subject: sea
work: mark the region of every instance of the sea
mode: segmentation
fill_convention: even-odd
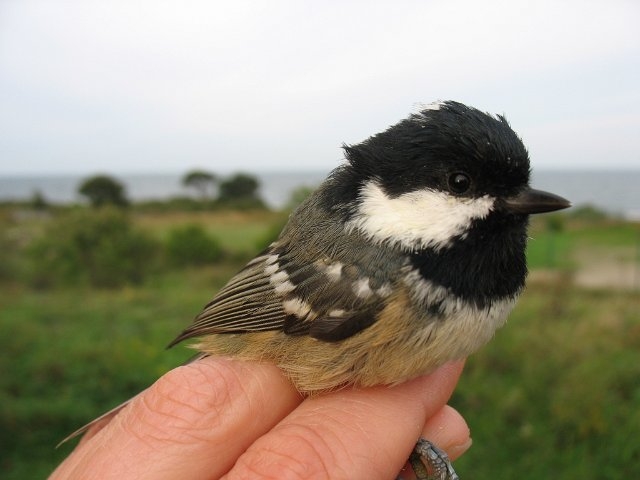
[[[536,188],[550,191],[565,197],[572,202],[574,208],[589,206],[635,221],[640,221],[640,169],[636,170],[537,170],[533,172],[531,184]],[[33,198],[35,192],[39,192],[47,202],[62,204],[82,201],[77,192],[79,185],[88,175],[0,175],[0,201],[27,200]],[[133,201],[160,200],[178,196],[188,196],[196,194],[193,190],[183,186],[181,182],[183,174],[159,173],[108,174],[125,185],[127,198]],[[271,208],[282,208],[287,204],[293,191],[300,187],[315,187],[325,178],[329,171],[263,171],[251,172],[260,182],[260,195]]]

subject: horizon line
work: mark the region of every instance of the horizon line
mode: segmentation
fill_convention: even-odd
[[[223,175],[227,175],[239,173],[274,174],[309,173],[315,174],[325,172],[329,172],[336,167],[322,168],[284,168],[228,169],[188,168],[180,171],[174,170],[157,171],[149,170],[120,171],[116,170],[109,171],[102,169],[98,169],[91,171],[62,171],[34,172],[30,171],[24,172],[6,172],[0,171],[0,177],[49,177],[111,175],[116,176],[136,176],[140,175],[151,176],[183,175],[191,171],[198,170],[208,171],[215,174],[219,173]],[[536,171],[567,172],[577,171],[586,172],[619,171],[627,171],[640,172],[640,166],[545,166],[531,169],[534,175]]]

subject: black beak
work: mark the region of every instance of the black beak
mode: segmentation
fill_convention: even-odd
[[[562,197],[548,192],[527,188],[517,195],[512,197],[504,198],[504,204],[507,211],[516,214],[533,214],[550,212],[567,208],[571,206],[570,202]]]

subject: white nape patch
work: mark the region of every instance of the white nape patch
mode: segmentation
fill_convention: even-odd
[[[449,246],[454,237],[464,235],[472,220],[486,217],[491,211],[494,205],[495,199],[487,195],[479,198],[468,198],[456,197],[445,192],[428,189],[421,189],[406,193],[394,198],[388,196],[377,182],[372,180],[364,184],[359,193],[360,202],[355,217],[346,224],[347,231],[357,230],[378,243],[396,244],[409,251],[428,248],[439,249]]]
[[[330,311],[329,310],[328,315],[329,317],[340,318],[344,317],[346,315],[347,311],[342,309],[335,309]]]
[[[283,308],[286,313],[295,315],[299,318],[303,319],[307,317],[312,316],[311,306],[300,298],[291,298],[283,302]]]
[[[441,106],[446,102],[439,100],[426,104],[417,104],[420,111],[428,110],[435,111],[440,110]]]
[[[352,287],[356,295],[361,298],[366,298],[370,296],[373,292],[370,287],[369,282],[369,278],[366,277],[353,282]]]

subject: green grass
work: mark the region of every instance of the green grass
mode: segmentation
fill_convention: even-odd
[[[71,289],[39,292],[21,288],[0,291],[0,343],[3,353],[0,358],[2,415],[0,420],[1,470],[8,475],[2,478],[41,478],[69,452],[69,445],[55,451],[54,446],[68,433],[87,421],[140,391],[169,369],[181,364],[192,354],[181,346],[165,352],[164,347],[182,330],[226,279],[236,271],[237,264],[162,276],[145,286],[103,291]]]
[[[528,253],[533,269],[554,267],[557,275],[541,280],[533,278],[507,325],[488,346],[470,358],[452,402],[470,423],[475,446],[456,464],[462,479],[617,479],[640,478],[640,313],[639,290],[584,289],[572,284],[574,271],[603,252],[620,252],[621,261],[637,262],[638,225],[605,219],[594,222],[567,219],[560,231],[550,233],[544,221],[535,219]],[[72,446],[54,447],[61,438],[90,419],[136,393],[191,355],[182,345],[167,351],[163,347],[177,335],[215,292],[273,232],[273,226],[282,222],[283,214],[254,212],[137,213],[133,216],[137,225],[161,239],[176,225],[202,223],[232,254],[225,262],[201,268],[160,272],[141,285],[105,290],[65,287],[40,290],[6,278],[0,291],[0,437],[0,469],[5,479],[44,478],[69,452]],[[0,239],[7,248],[1,255],[19,262],[19,256],[11,252],[37,233],[45,219],[31,218],[19,222],[0,217]],[[554,251],[550,262],[548,242],[553,234]]]
[[[640,478],[640,443],[636,440],[640,434],[640,364],[638,354],[640,350],[640,296],[635,292],[589,291],[577,289],[562,280],[555,284],[530,286],[505,327],[488,346],[470,358],[452,402],[464,415],[471,428],[474,445],[457,464],[461,478],[486,479],[528,479],[551,478],[574,479],[615,479]]]
[[[139,225],[155,234],[158,238],[165,239],[170,229],[179,226],[190,224],[202,225],[214,237],[219,240],[223,249],[234,254],[253,253],[257,248],[256,244],[271,231],[273,225],[282,223],[287,216],[279,212],[260,210],[247,212],[222,211],[200,212],[139,213],[136,216],[136,221]]]
[[[639,261],[638,252],[640,252],[640,225],[619,220],[607,219],[595,222],[589,222],[565,220],[560,231],[549,230],[545,217],[534,217],[530,230],[527,255],[530,268],[568,268],[573,267],[580,263],[580,257],[585,252],[598,254],[615,251],[622,252],[628,261]]]

